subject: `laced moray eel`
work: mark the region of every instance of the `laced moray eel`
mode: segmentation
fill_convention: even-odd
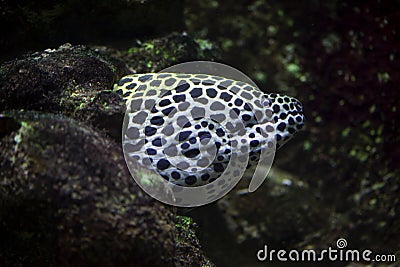
[[[127,106],[126,120],[127,126],[124,138],[125,152],[128,152],[130,157],[142,164],[153,166],[163,178],[175,184],[183,186],[200,186],[214,181],[223,173],[231,157],[233,136],[240,136],[239,141],[247,144],[241,151],[248,154],[248,168],[258,163],[260,155],[260,150],[274,139],[277,149],[285,143],[302,128],[305,120],[301,103],[293,97],[273,93],[267,94],[246,83],[221,77],[201,74],[153,73],[128,75],[124,77],[115,85],[114,90],[123,95]]]

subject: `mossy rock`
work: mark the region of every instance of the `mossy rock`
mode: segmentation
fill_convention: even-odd
[[[173,65],[190,61],[216,61],[220,59],[221,50],[217,44],[208,40],[196,38],[190,34],[175,32],[167,35],[152,39],[137,39],[127,50],[115,50],[99,47],[100,51],[102,48],[108,54],[125,62],[131,71],[136,73],[157,72]]]
[[[16,59],[2,64],[0,70],[0,112],[6,110],[33,110],[66,115],[77,120],[84,121],[95,127],[108,133],[116,139],[120,141],[120,131],[125,110],[123,100],[116,94],[111,91],[113,83],[122,75],[129,73],[121,61],[102,55],[96,51],[83,46],[73,46],[68,43],[56,49],[51,49],[26,55],[20,59]]]
[[[174,209],[153,199],[142,191],[131,178],[125,164],[120,146],[96,131],[75,121],[52,115],[44,115],[35,113],[1,115],[0,122],[1,135],[0,170],[1,198],[0,206],[1,224],[0,261],[5,264],[71,266],[75,265],[128,266],[173,266],[175,246],[175,236]]]

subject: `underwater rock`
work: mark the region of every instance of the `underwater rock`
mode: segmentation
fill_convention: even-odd
[[[106,54],[119,59],[127,64],[132,72],[137,73],[157,72],[173,65],[190,61],[214,61],[221,58],[221,49],[216,43],[205,39],[198,39],[184,32],[180,33],[175,32],[155,39],[140,40],[136,40],[128,50],[120,50],[110,49],[106,47],[95,47]]]
[[[0,68],[0,112],[6,110],[34,110],[52,113],[61,113],[78,120],[88,122],[93,126],[108,133],[116,139],[120,141],[120,132],[124,110],[124,104],[118,95],[110,91],[114,82],[121,75],[127,74],[128,71],[120,61],[110,58],[84,46],[73,46],[66,44],[56,49],[48,49],[42,52],[37,52],[3,64]]]
[[[64,117],[33,112],[5,112],[0,118],[0,221],[0,262],[6,265],[109,266],[182,266],[179,262],[185,262],[183,256],[206,261],[197,244],[187,244],[186,256],[181,254],[182,248],[175,249],[177,236],[188,236],[183,228],[175,227],[175,209],[159,202],[145,194],[131,178],[125,163],[120,146],[97,131],[76,121]]]
[[[40,265],[46,264],[65,265],[91,265],[98,264],[108,266],[153,264],[157,266],[171,265],[174,248],[174,210],[148,196],[132,181],[125,165],[120,147],[92,129],[69,119],[35,113],[12,114],[1,117],[0,121],[2,132],[0,145],[2,149],[0,153],[1,213],[2,217],[1,262]],[[153,256],[155,251],[163,251],[157,257]]]

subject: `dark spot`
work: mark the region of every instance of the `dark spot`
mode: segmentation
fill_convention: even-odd
[[[297,122],[301,122],[302,120],[301,116],[296,116],[296,120]]]
[[[167,108],[163,110],[162,109],[162,113],[166,116],[167,116],[171,113],[173,109],[176,109],[173,107],[169,107]]]
[[[221,146],[221,143],[219,142],[215,142],[215,146],[217,147],[218,150]]]
[[[197,124],[196,126],[195,124],[195,129],[200,129],[201,127],[201,126]]]
[[[294,128],[290,127],[289,126],[288,131],[290,134],[294,134],[296,131]]]
[[[194,137],[193,137],[189,139],[189,141],[191,144],[195,144],[197,141],[198,140]]]
[[[189,122],[186,122],[183,127],[183,128],[187,128],[192,126],[193,125]]]
[[[290,101],[289,97],[284,97],[285,102],[290,102]]]
[[[273,108],[272,106],[274,112],[277,113],[280,111],[280,106],[276,104],[274,106],[273,104]]]
[[[189,150],[183,153],[185,156],[189,158],[193,158],[199,155],[200,154],[200,150],[198,149],[193,149]]]
[[[161,95],[164,96],[168,96],[172,95],[172,91],[171,90],[167,90],[163,89],[161,91]]]
[[[210,139],[212,137],[210,133],[207,131],[202,131],[198,133],[198,138],[199,136],[200,140],[206,139]]]
[[[277,141],[279,141],[283,138],[282,137],[280,134],[276,134],[275,136]]]
[[[161,147],[162,145],[161,139],[160,138],[156,138],[156,139],[152,141],[152,144],[157,147]]]
[[[171,104],[171,101],[168,99],[164,99],[159,102],[159,106],[162,107],[167,106]]]
[[[187,139],[192,133],[192,131],[182,131],[184,132],[180,132],[179,135],[179,141],[183,141]]]
[[[234,108],[232,109],[238,116],[240,114],[240,110],[238,108]]]
[[[253,140],[250,142],[250,146],[253,147],[257,147],[259,145],[259,141],[257,140]]]
[[[153,116],[155,117],[152,117],[150,121],[151,123],[151,124],[160,126],[164,123],[164,119],[162,117],[158,116]]]
[[[184,149],[188,149],[190,146],[190,144],[188,143],[183,143],[182,145],[181,143],[181,148]]]
[[[222,94],[221,92],[220,98],[227,102],[228,102],[232,99],[232,95],[229,94],[225,92],[223,92]]]
[[[146,148],[146,153],[149,155],[156,155],[157,153],[157,151],[155,149],[149,148],[147,150]]]
[[[160,159],[157,163],[157,168],[160,170],[164,170],[168,168],[170,166],[170,162],[168,160],[164,159]]]
[[[196,177],[197,176],[191,175],[189,176],[185,179],[185,183],[189,185],[191,185],[195,184],[197,180]]]
[[[176,87],[176,92],[179,93],[185,92],[190,86],[190,84],[186,83],[184,83]]]
[[[222,128],[218,128],[216,131],[217,136],[220,137],[224,136],[225,134],[224,130]]]
[[[242,119],[245,121],[249,121],[251,118],[251,116],[247,114],[243,114],[245,115],[242,115]]]
[[[201,81],[198,79],[190,79],[191,82],[195,85],[199,85]]]
[[[250,133],[249,136],[251,138],[255,138],[255,134],[254,133]]]
[[[202,180],[205,181],[209,179],[210,177],[210,175],[206,173],[207,174],[203,174],[201,177]]]
[[[243,100],[242,100],[238,98],[237,98],[234,103],[235,103],[236,106],[241,106],[243,104]]]
[[[174,171],[171,173],[171,177],[174,179],[179,179],[180,177],[180,173],[176,171]]]
[[[224,154],[230,154],[231,152],[231,150],[229,149],[225,149]]]
[[[132,89],[136,87],[138,85],[135,83],[131,83],[125,87],[127,88],[125,89]]]
[[[158,111],[158,110],[154,105],[151,110],[151,113],[157,113]]]
[[[207,127],[208,126],[208,122],[204,121],[202,121],[201,124],[203,127]]]
[[[220,155],[220,156],[217,157],[218,162],[219,161],[223,161],[224,159],[224,157]]]
[[[176,103],[183,102],[186,100],[186,96],[182,94],[183,95],[177,95],[173,96],[173,99]]]
[[[213,130],[214,129],[214,125],[213,124],[209,124],[208,128],[209,130]]]
[[[144,82],[150,79],[151,77],[152,79],[152,75],[144,75],[142,76],[141,76],[137,79],[141,82]]]
[[[214,170],[217,172],[223,172],[224,170],[223,164],[219,163],[215,163],[214,166]]]
[[[284,131],[286,127],[286,123],[282,122],[277,126],[277,129],[283,132]]]
[[[279,118],[283,120],[286,119],[287,115],[287,114],[283,112],[284,113],[281,113],[279,117],[281,117]]]
[[[275,98],[277,95],[273,93],[271,93],[270,96],[271,98]]]
[[[285,110],[289,110],[289,106],[286,104],[284,104],[283,107]]]
[[[126,83],[131,82],[134,80],[131,78],[125,78],[121,79],[118,83],[118,86],[122,86]]]
[[[252,110],[249,104],[247,102],[244,106],[244,109],[248,111],[252,111]]]
[[[207,89],[206,91],[207,95],[211,98],[215,98],[217,94],[217,91],[214,89]]]
[[[145,129],[145,134],[146,136],[150,136],[154,135],[157,131],[157,129],[153,127],[149,126],[146,126]]]
[[[294,117],[290,117],[288,120],[289,125],[294,125],[295,123],[295,122],[293,118]]]
[[[277,98],[278,103],[283,103],[283,99],[279,97],[280,98]]]
[[[176,120],[176,121],[179,127],[184,127],[186,128],[191,126],[191,123],[190,123],[185,115],[183,115],[179,116]]]
[[[194,98],[198,97],[202,95],[202,89],[200,88],[195,88],[190,91],[190,96],[191,94],[192,98]]]

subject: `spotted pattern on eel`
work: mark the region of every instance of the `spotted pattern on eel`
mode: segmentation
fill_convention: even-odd
[[[225,170],[231,157],[232,145],[238,146],[237,142],[244,144],[239,144],[241,153],[249,153],[247,169],[258,163],[261,149],[271,144],[272,139],[278,148],[292,138],[302,127],[305,120],[301,103],[293,97],[272,93],[264,93],[257,88],[246,83],[217,76],[200,74],[158,73],[146,73],[129,75],[122,78],[113,88],[125,98],[127,108],[126,119],[127,126],[124,138],[124,150],[133,159],[144,165],[152,165],[162,177],[168,181],[181,186],[198,186],[210,183],[218,179]]]

